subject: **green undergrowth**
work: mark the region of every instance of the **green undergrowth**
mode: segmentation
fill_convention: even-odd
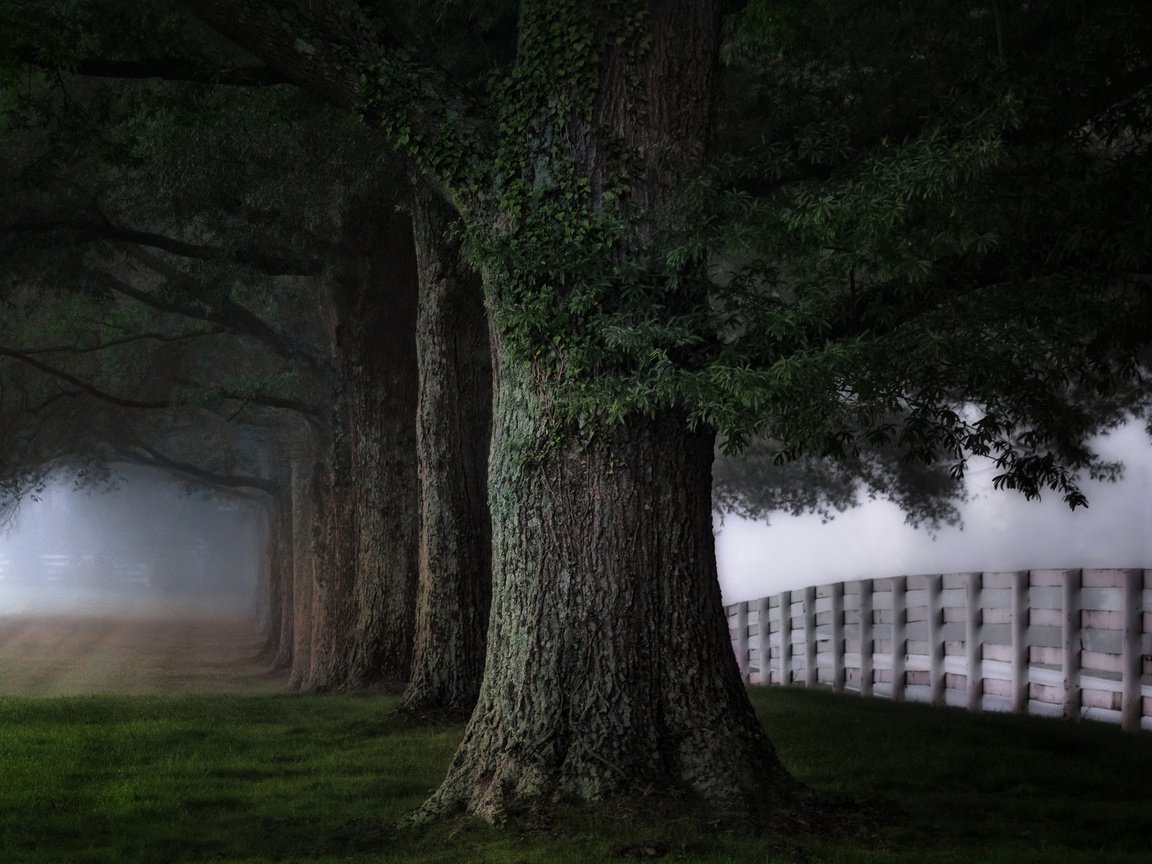
[[[423,725],[396,713],[395,697],[358,695],[26,698],[0,698],[0,861],[16,864],[103,862],[505,862],[511,864],[654,860],[722,864],[812,861],[863,864],[902,862],[1032,864],[1043,862],[1152,862],[1152,734],[1126,735],[1111,727],[933,709],[821,692],[756,688],[752,695],[784,761],[796,775],[820,791],[855,802],[835,808],[836,837],[817,818],[807,831],[793,827],[784,834],[738,836],[685,816],[674,804],[649,805],[642,800],[594,814],[565,812],[495,830],[471,820],[400,830],[392,825],[416,807],[442,776],[462,731],[459,725]]]

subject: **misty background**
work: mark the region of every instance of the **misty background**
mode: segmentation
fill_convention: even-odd
[[[935,534],[906,525],[904,513],[889,501],[872,501],[843,513],[826,523],[816,513],[798,517],[775,513],[767,524],[730,515],[715,518],[718,563],[725,604],[753,599],[783,591],[851,579],[934,573],[1056,568],[1152,567],[1152,488],[1152,449],[1141,423],[1130,423],[1088,444],[1106,460],[1119,460],[1125,464],[1123,479],[1115,483],[1084,480],[1082,486],[1090,505],[1072,512],[1055,492],[1031,502],[1015,491],[993,491],[991,482],[997,472],[991,462],[972,460],[967,478],[968,500],[959,503],[962,527],[942,526]]]
[[[0,528],[0,614],[82,613],[115,615],[169,613],[189,615],[236,616],[253,612],[259,578],[265,566],[263,528],[259,508],[237,497],[216,495],[184,486],[160,472],[129,466],[114,466],[111,484],[79,484],[71,475],[54,476],[37,495],[24,498]]]
[[[935,532],[906,525],[904,512],[887,500],[868,501],[827,521],[818,514],[795,516],[776,512],[765,522],[728,514],[715,517],[720,582],[726,604],[833,581],[923,573],[1075,567],[1152,567],[1152,449],[1140,424],[1129,424],[1091,443],[1104,458],[1125,462],[1124,478],[1116,483],[1084,481],[1090,507],[1072,512],[1055,493],[1030,503],[1013,491],[992,491],[993,465],[974,462],[967,479],[968,499],[959,504],[962,526],[944,526]],[[266,544],[259,508],[244,499],[194,490],[154,470],[117,465],[112,485],[79,486],[71,476],[57,476],[34,499],[26,498],[0,529],[0,614],[50,613],[243,615],[251,612],[264,569]]]

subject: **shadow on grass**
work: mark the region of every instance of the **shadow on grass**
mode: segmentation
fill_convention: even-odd
[[[1152,861],[1152,735],[1124,733],[1114,726],[999,714],[972,714],[959,710],[799,689],[752,688],[753,701],[789,769],[816,788],[857,799],[876,799],[893,817],[883,830],[885,845],[930,854],[956,853],[959,860],[1083,861]]]
[[[871,829],[855,839],[818,824],[788,836],[733,837],[672,807],[643,799],[594,813],[564,810],[546,822],[523,821],[499,832],[469,820],[403,831],[389,826],[416,807],[440,780],[463,730],[460,724],[426,726],[397,713],[396,697],[341,695],[150,697],[128,696],[0,700],[0,861],[27,864],[134,862],[523,862],[675,861],[684,864],[717,864],[822,861],[861,864],[904,862],[1142,862],[1152,861],[1152,735],[1124,735],[1114,728],[944,710],[820,692],[756,688],[754,701],[787,766],[820,792],[864,802]]]

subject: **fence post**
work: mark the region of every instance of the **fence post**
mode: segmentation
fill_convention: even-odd
[[[845,685],[844,655],[845,651],[843,627],[843,582],[836,582],[831,587],[831,618],[832,684],[835,692],[843,692]]]
[[[1029,673],[1030,655],[1027,637],[1029,618],[1028,590],[1030,579],[1030,571],[1016,571],[1013,575],[1011,603],[1012,680],[1012,712],[1017,713],[1027,713],[1029,698]]]
[[[1062,621],[1062,638],[1063,660],[1062,664],[1064,696],[1063,714],[1066,719],[1079,719],[1081,706],[1080,679],[1080,628],[1081,570],[1070,570],[1064,572]]]
[[[737,606],[736,628],[737,632],[737,659],[741,677],[746,683],[749,679],[748,624],[748,601],[741,601]]]
[[[976,712],[983,709],[982,651],[981,637],[982,633],[981,606],[982,572],[967,573],[966,598],[966,647],[967,685],[967,709]]]
[[[803,597],[805,639],[805,686],[811,688],[818,682],[817,657],[816,604],[816,592],[815,587],[805,587]]]
[[[859,616],[860,668],[860,696],[871,696],[873,688],[873,619],[872,601],[873,585],[872,580],[860,580]]]
[[[758,648],[760,668],[760,683],[766,685],[771,683],[770,659],[771,655],[770,642],[770,606],[768,597],[762,597],[757,601],[758,629]]]
[[[1144,575],[1143,570],[1126,570],[1123,574],[1123,632],[1121,726],[1126,731],[1139,731],[1141,727],[1142,713],[1141,675],[1143,666],[1142,645],[1143,616],[1142,601]]]
[[[905,697],[906,628],[906,577],[901,576],[892,578],[891,599],[892,628],[891,665],[891,698],[895,701],[903,701]]]
[[[942,601],[942,575],[935,574],[927,576],[927,609],[929,640],[928,648],[929,662],[930,696],[931,704],[938,706],[945,704],[946,675],[944,668],[944,641],[942,637],[943,620]]]
[[[779,630],[781,642],[780,658],[781,662],[781,684],[785,686],[790,685],[792,681],[791,616],[791,591],[784,591],[779,594],[780,624]]]

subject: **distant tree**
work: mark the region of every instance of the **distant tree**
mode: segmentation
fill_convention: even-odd
[[[216,406],[234,421],[268,426],[267,410],[297,415],[295,430],[276,451],[295,466],[281,482],[297,506],[278,521],[294,527],[296,553],[294,685],[316,687],[351,686],[406,677],[415,651],[415,678],[407,702],[413,709],[462,712],[474,702],[483,650],[489,582],[486,500],[480,489],[486,462],[490,392],[485,321],[477,282],[461,259],[450,213],[408,199],[408,180],[348,121],[294,91],[285,91],[280,73],[248,62],[167,3],[14,3],[6,36],[10,67],[22,72],[8,91],[13,180],[10,214],[0,225],[8,262],[26,259],[43,290],[46,270],[64,290],[32,295],[49,316],[67,314],[78,287],[194,321],[212,335],[150,373],[152,390],[177,384],[171,410]],[[173,453],[171,440],[152,441],[170,460],[215,472],[209,446]],[[222,443],[212,412],[206,412],[206,442]],[[98,366],[82,357],[72,363],[85,378]],[[417,640],[412,646],[417,589],[421,595]],[[417,361],[423,397],[415,417]],[[419,222],[421,235],[414,244],[409,219]],[[419,357],[411,338],[419,317]]]
[[[24,25],[48,50],[14,46],[25,87],[7,89],[5,216],[0,225],[6,269],[6,298],[19,313],[6,319],[6,359],[41,377],[55,408],[80,396],[111,407],[178,414],[168,425],[196,424],[217,451],[229,441],[211,407],[237,424],[280,425],[287,433],[272,443],[281,458],[295,464],[297,563],[295,682],[301,686],[338,686],[406,676],[416,587],[415,411],[415,263],[407,217],[357,206],[356,194],[386,177],[386,165],[358,149],[356,130],[292,91],[269,91],[258,74],[227,75],[218,40],[173,11],[133,4],[17,4]],[[128,424],[157,454],[220,475],[222,453],[167,434],[164,423],[117,419],[117,429],[91,421],[92,408],[87,422],[58,422],[58,443],[70,458],[142,458],[140,448],[120,435]],[[195,60],[123,62],[144,34]],[[380,339],[380,320],[395,330],[394,338]],[[268,411],[295,416],[269,421]]]

